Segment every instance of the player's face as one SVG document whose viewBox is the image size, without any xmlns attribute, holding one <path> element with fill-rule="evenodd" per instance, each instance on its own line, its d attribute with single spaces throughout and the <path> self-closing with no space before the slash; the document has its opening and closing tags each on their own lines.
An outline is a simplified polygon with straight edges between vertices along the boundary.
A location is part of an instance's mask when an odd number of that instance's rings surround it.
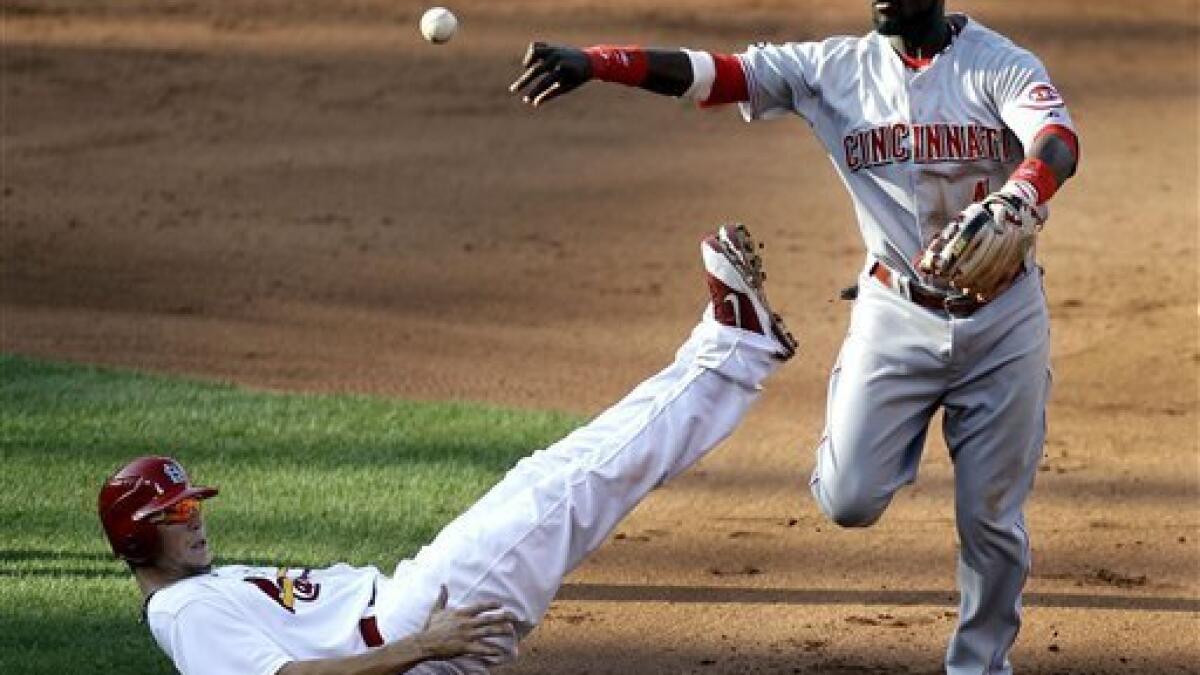
<svg viewBox="0 0 1200 675">
<path fill-rule="evenodd" d="M 176 576 L 184 577 L 207 572 L 211 567 L 213 556 L 208 544 L 206 529 L 200 509 L 201 502 L 197 500 L 186 500 L 189 504 L 182 504 L 157 525 L 160 537 L 160 549 L 156 564 L 159 568 Z"/>
<path fill-rule="evenodd" d="M 874 26 L 877 32 L 883 35 L 900 35 L 910 31 L 915 27 L 925 23 L 941 14 L 940 7 L 944 0 L 869 0 L 872 10 L 872 17 Z"/>
</svg>

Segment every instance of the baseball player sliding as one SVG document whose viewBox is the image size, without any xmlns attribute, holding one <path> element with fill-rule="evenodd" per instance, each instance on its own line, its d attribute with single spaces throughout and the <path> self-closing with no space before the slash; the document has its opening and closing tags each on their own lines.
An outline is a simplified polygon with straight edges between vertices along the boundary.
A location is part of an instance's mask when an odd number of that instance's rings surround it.
<svg viewBox="0 0 1200 675">
<path fill-rule="evenodd" d="M 704 240 L 701 247 L 712 303 L 669 367 L 635 388 L 627 397 L 560 441 L 521 460 L 497 485 L 410 560 L 402 561 L 388 577 L 375 568 L 341 564 L 322 569 L 292 569 L 235 565 L 215 568 L 200 507 L 217 489 L 195 485 L 174 459 L 142 456 L 119 470 L 104 483 L 98 499 L 99 516 L 114 553 L 128 562 L 143 594 L 145 619 L 155 640 L 184 675 L 444 674 L 481 672 L 516 655 L 516 642 L 541 620 L 565 575 L 601 544 L 622 518 L 651 490 L 685 470 L 730 433 L 758 395 L 763 382 L 797 346 L 780 318 L 771 312 L 762 289 L 763 272 L 755 244 L 743 227 L 730 225 Z"/>
<path fill-rule="evenodd" d="M 754 46 L 739 55 L 605 45 L 582 49 L 538 43 L 530 45 L 523 73 L 511 88 L 537 107 L 593 79 L 627 84 L 662 94 L 696 99 L 702 107 L 736 103 L 747 121 L 797 114 L 812 127 L 851 194 L 866 252 L 848 332 L 829 381 L 826 430 L 818 448 L 810 487 L 821 509 L 842 527 L 868 526 L 878 520 L 899 487 L 914 481 L 931 417 L 939 407 L 944 411 L 943 431 L 954 461 L 961 601 L 959 623 L 946 655 L 947 673 L 1010 673 L 1009 653 L 1020 626 L 1021 592 L 1029 567 L 1029 540 L 1022 513 L 1042 453 L 1049 388 L 1048 316 L 1033 244 L 1047 216 L 1046 204 L 1075 170 L 1078 153 L 1076 134 L 1064 103 L 1037 57 L 966 15 L 945 13 L 943 0 L 874 0 L 869 3 L 875 30 L 863 37 L 834 37 L 823 41 Z"/>
</svg>

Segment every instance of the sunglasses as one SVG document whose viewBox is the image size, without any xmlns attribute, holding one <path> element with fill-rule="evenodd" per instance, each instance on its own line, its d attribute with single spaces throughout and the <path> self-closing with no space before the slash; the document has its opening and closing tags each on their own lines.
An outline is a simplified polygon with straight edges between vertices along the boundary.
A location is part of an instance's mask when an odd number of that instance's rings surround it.
<svg viewBox="0 0 1200 675">
<path fill-rule="evenodd" d="M 173 524 L 188 523 L 194 515 L 198 515 L 201 510 L 201 500 L 194 498 L 185 498 L 160 512 L 154 520 L 154 522 Z"/>
</svg>

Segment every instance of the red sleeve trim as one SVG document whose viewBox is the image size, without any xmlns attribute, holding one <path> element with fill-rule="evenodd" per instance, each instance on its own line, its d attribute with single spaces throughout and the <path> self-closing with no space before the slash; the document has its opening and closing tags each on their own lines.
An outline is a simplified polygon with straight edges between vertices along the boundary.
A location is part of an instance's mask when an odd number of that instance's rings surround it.
<svg viewBox="0 0 1200 675">
<path fill-rule="evenodd" d="M 710 95 L 705 101 L 701 102 L 701 107 L 709 107 L 750 100 L 747 79 L 741 60 L 735 55 L 727 54 L 711 53 L 715 67 L 715 77 Z"/>
<path fill-rule="evenodd" d="M 625 84 L 631 86 L 639 86 L 645 82 L 649 68 L 648 57 L 641 47 L 634 45 L 623 46 L 609 45 L 597 45 L 584 50 L 591 64 L 593 78 L 605 81 Z"/>
<path fill-rule="evenodd" d="M 1051 124 L 1042 128 L 1035 137 L 1034 142 L 1047 135 L 1053 135 L 1064 141 L 1072 151 L 1077 163 L 1079 158 L 1079 146 L 1077 134 L 1071 129 L 1063 125 Z"/>
</svg>

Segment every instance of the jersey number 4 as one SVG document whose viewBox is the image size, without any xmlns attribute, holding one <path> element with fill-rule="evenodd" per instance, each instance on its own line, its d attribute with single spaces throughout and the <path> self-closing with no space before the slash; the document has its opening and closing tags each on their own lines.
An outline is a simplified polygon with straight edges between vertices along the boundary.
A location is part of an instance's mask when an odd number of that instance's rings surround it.
<svg viewBox="0 0 1200 675">
<path fill-rule="evenodd" d="M 990 194 L 988 179 L 982 179 L 976 183 L 972 202 L 980 202 Z"/>
</svg>

